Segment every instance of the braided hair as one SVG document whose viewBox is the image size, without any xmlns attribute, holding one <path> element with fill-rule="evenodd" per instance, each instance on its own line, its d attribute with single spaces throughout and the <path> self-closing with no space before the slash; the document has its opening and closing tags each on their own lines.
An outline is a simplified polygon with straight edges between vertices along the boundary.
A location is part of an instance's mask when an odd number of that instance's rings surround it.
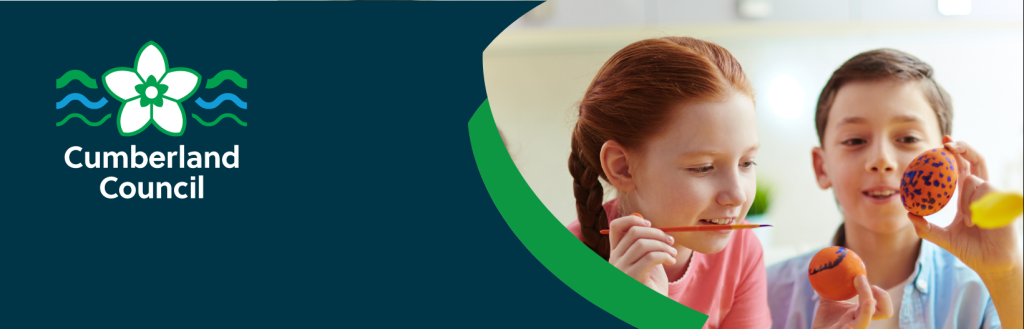
<svg viewBox="0 0 1024 329">
<path fill-rule="evenodd" d="M 588 88 L 579 106 L 578 120 L 573 131 L 568 166 L 572 176 L 578 219 L 585 244 L 606 260 L 610 256 L 609 236 L 600 234 L 600 230 L 608 229 L 609 219 L 603 207 L 604 191 L 600 179 L 608 180 L 601 163 L 600 153 L 605 141 L 614 140 L 627 149 L 642 152 L 645 141 L 659 132 L 670 118 L 673 106 L 682 102 L 723 100 L 737 91 L 753 97 L 753 91 L 739 64 L 727 50 L 713 43 L 686 37 L 666 37 L 639 41 L 629 45 L 616 53 L 603 65 Z"/>
</svg>

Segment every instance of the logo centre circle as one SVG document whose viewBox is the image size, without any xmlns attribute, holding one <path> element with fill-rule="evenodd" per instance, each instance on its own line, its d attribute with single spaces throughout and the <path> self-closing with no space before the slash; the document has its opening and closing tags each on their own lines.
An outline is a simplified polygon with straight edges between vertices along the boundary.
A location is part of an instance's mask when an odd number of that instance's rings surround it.
<svg viewBox="0 0 1024 329">
<path fill-rule="evenodd" d="M 157 88 L 153 86 L 150 86 L 146 88 L 145 93 L 146 97 L 152 99 L 156 97 L 158 93 Z"/>
</svg>

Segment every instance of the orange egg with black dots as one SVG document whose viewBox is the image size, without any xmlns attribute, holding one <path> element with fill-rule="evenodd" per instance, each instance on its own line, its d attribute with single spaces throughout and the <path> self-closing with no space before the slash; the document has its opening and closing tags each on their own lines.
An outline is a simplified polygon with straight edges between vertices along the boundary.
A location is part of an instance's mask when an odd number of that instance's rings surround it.
<svg viewBox="0 0 1024 329">
<path fill-rule="evenodd" d="M 923 153 L 913 160 L 905 170 L 900 183 L 900 190 L 901 200 L 904 206 L 909 212 L 922 217 L 936 213 L 949 203 L 956 188 L 958 175 L 954 156 L 950 151 L 943 149 L 932 149 Z"/>
<path fill-rule="evenodd" d="M 821 297 L 836 301 L 844 301 L 852 298 L 858 294 L 854 284 L 854 278 L 860 275 L 866 275 L 866 269 L 860 257 L 851 250 L 843 247 L 835 246 L 823 249 L 814 255 L 810 263 L 808 274 L 811 286 Z"/>
</svg>

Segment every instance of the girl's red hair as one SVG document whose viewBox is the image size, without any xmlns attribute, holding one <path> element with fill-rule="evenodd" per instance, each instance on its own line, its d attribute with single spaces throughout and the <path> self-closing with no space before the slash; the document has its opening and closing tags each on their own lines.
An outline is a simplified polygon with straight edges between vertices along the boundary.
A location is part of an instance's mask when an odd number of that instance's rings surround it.
<svg viewBox="0 0 1024 329">
<path fill-rule="evenodd" d="M 613 140 L 630 150 L 642 150 L 645 141 L 659 132 L 670 118 L 672 107 L 683 102 L 723 100 L 734 92 L 740 92 L 752 97 L 753 91 L 740 65 L 729 52 L 716 44 L 687 37 L 666 37 L 639 41 L 629 45 L 616 53 L 604 64 L 588 88 L 579 107 L 579 117 L 573 132 L 568 166 L 573 177 L 577 212 L 585 243 L 603 258 L 609 259 L 610 246 L 608 236 L 599 234 L 600 230 L 608 228 L 608 219 L 602 207 L 604 192 L 599 177 L 607 181 L 599 156 L 604 142 Z"/>
</svg>

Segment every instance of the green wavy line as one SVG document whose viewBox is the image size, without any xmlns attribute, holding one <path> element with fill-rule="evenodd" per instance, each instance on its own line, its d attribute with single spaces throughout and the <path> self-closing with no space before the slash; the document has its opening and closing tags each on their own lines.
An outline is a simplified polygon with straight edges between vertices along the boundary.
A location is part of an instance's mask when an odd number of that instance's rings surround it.
<svg viewBox="0 0 1024 329">
<path fill-rule="evenodd" d="M 86 117 L 81 114 L 77 113 L 72 113 L 68 115 L 63 119 L 55 124 L 59 127 L 63 125 L 72 118 L 78 118 L 82 120 L 86 125 L 94 127 L 101 125 L 111 117 L 111 114 L 106 114 L 103 118 L 96 122 L 89 121 Z"/>
<path fill-rule="evenodd" d="M 206 87 L 207 89 L 214 88 L 220 85 L 223 81 L 228 80 L 232 81 L 238 86 L 244 89 L 247 89 L 247 79 L 243 78 L 240 74 L 233 70 L 224 70 L 219 72 L 212 78 L 208 79 Z"/>
<path fill-rule="evenodd" d="M 631 325 L 641 328 L 701 328 L 707 320 L 708 316 L 665 297 L 628 276 L 599 257 L 569 232 L 544 205 L 526 182 L 511 159 L 497 130 L 488 101 L 485 100 L 468 122 L 469 136 L 473 153 L 483 182 L 498 211 L 516 236 L 535 258 L 564 283 L 580 295 L 607 312 Z"/>
<path fill-rule="evenodd" d="M 236 116 L 230 113 L 226 113 L 221 115 L 211 122 L 207 122 L 202 120 L 199 116 L 193 113 L 192 117 L 196 120 L 202 125 L 207 126 L 212 126 L 216 125 L 225 118 L 231 118 L 235 120 L 239 125 L 243 126 L 247 126 L 246 122 L 242 121 Z"/>
<path fill-rule="evenodd" d="M 93 89 L 97 89 L 97 85 L 96 80 L 91 78 L 88 74 L 80 70 L 70 70 L 56 80 L 56 90 L 64 87 L 72 81 L 75 80 L 79 80 L 82 84 L 88 88 Z"/>
</svg>

